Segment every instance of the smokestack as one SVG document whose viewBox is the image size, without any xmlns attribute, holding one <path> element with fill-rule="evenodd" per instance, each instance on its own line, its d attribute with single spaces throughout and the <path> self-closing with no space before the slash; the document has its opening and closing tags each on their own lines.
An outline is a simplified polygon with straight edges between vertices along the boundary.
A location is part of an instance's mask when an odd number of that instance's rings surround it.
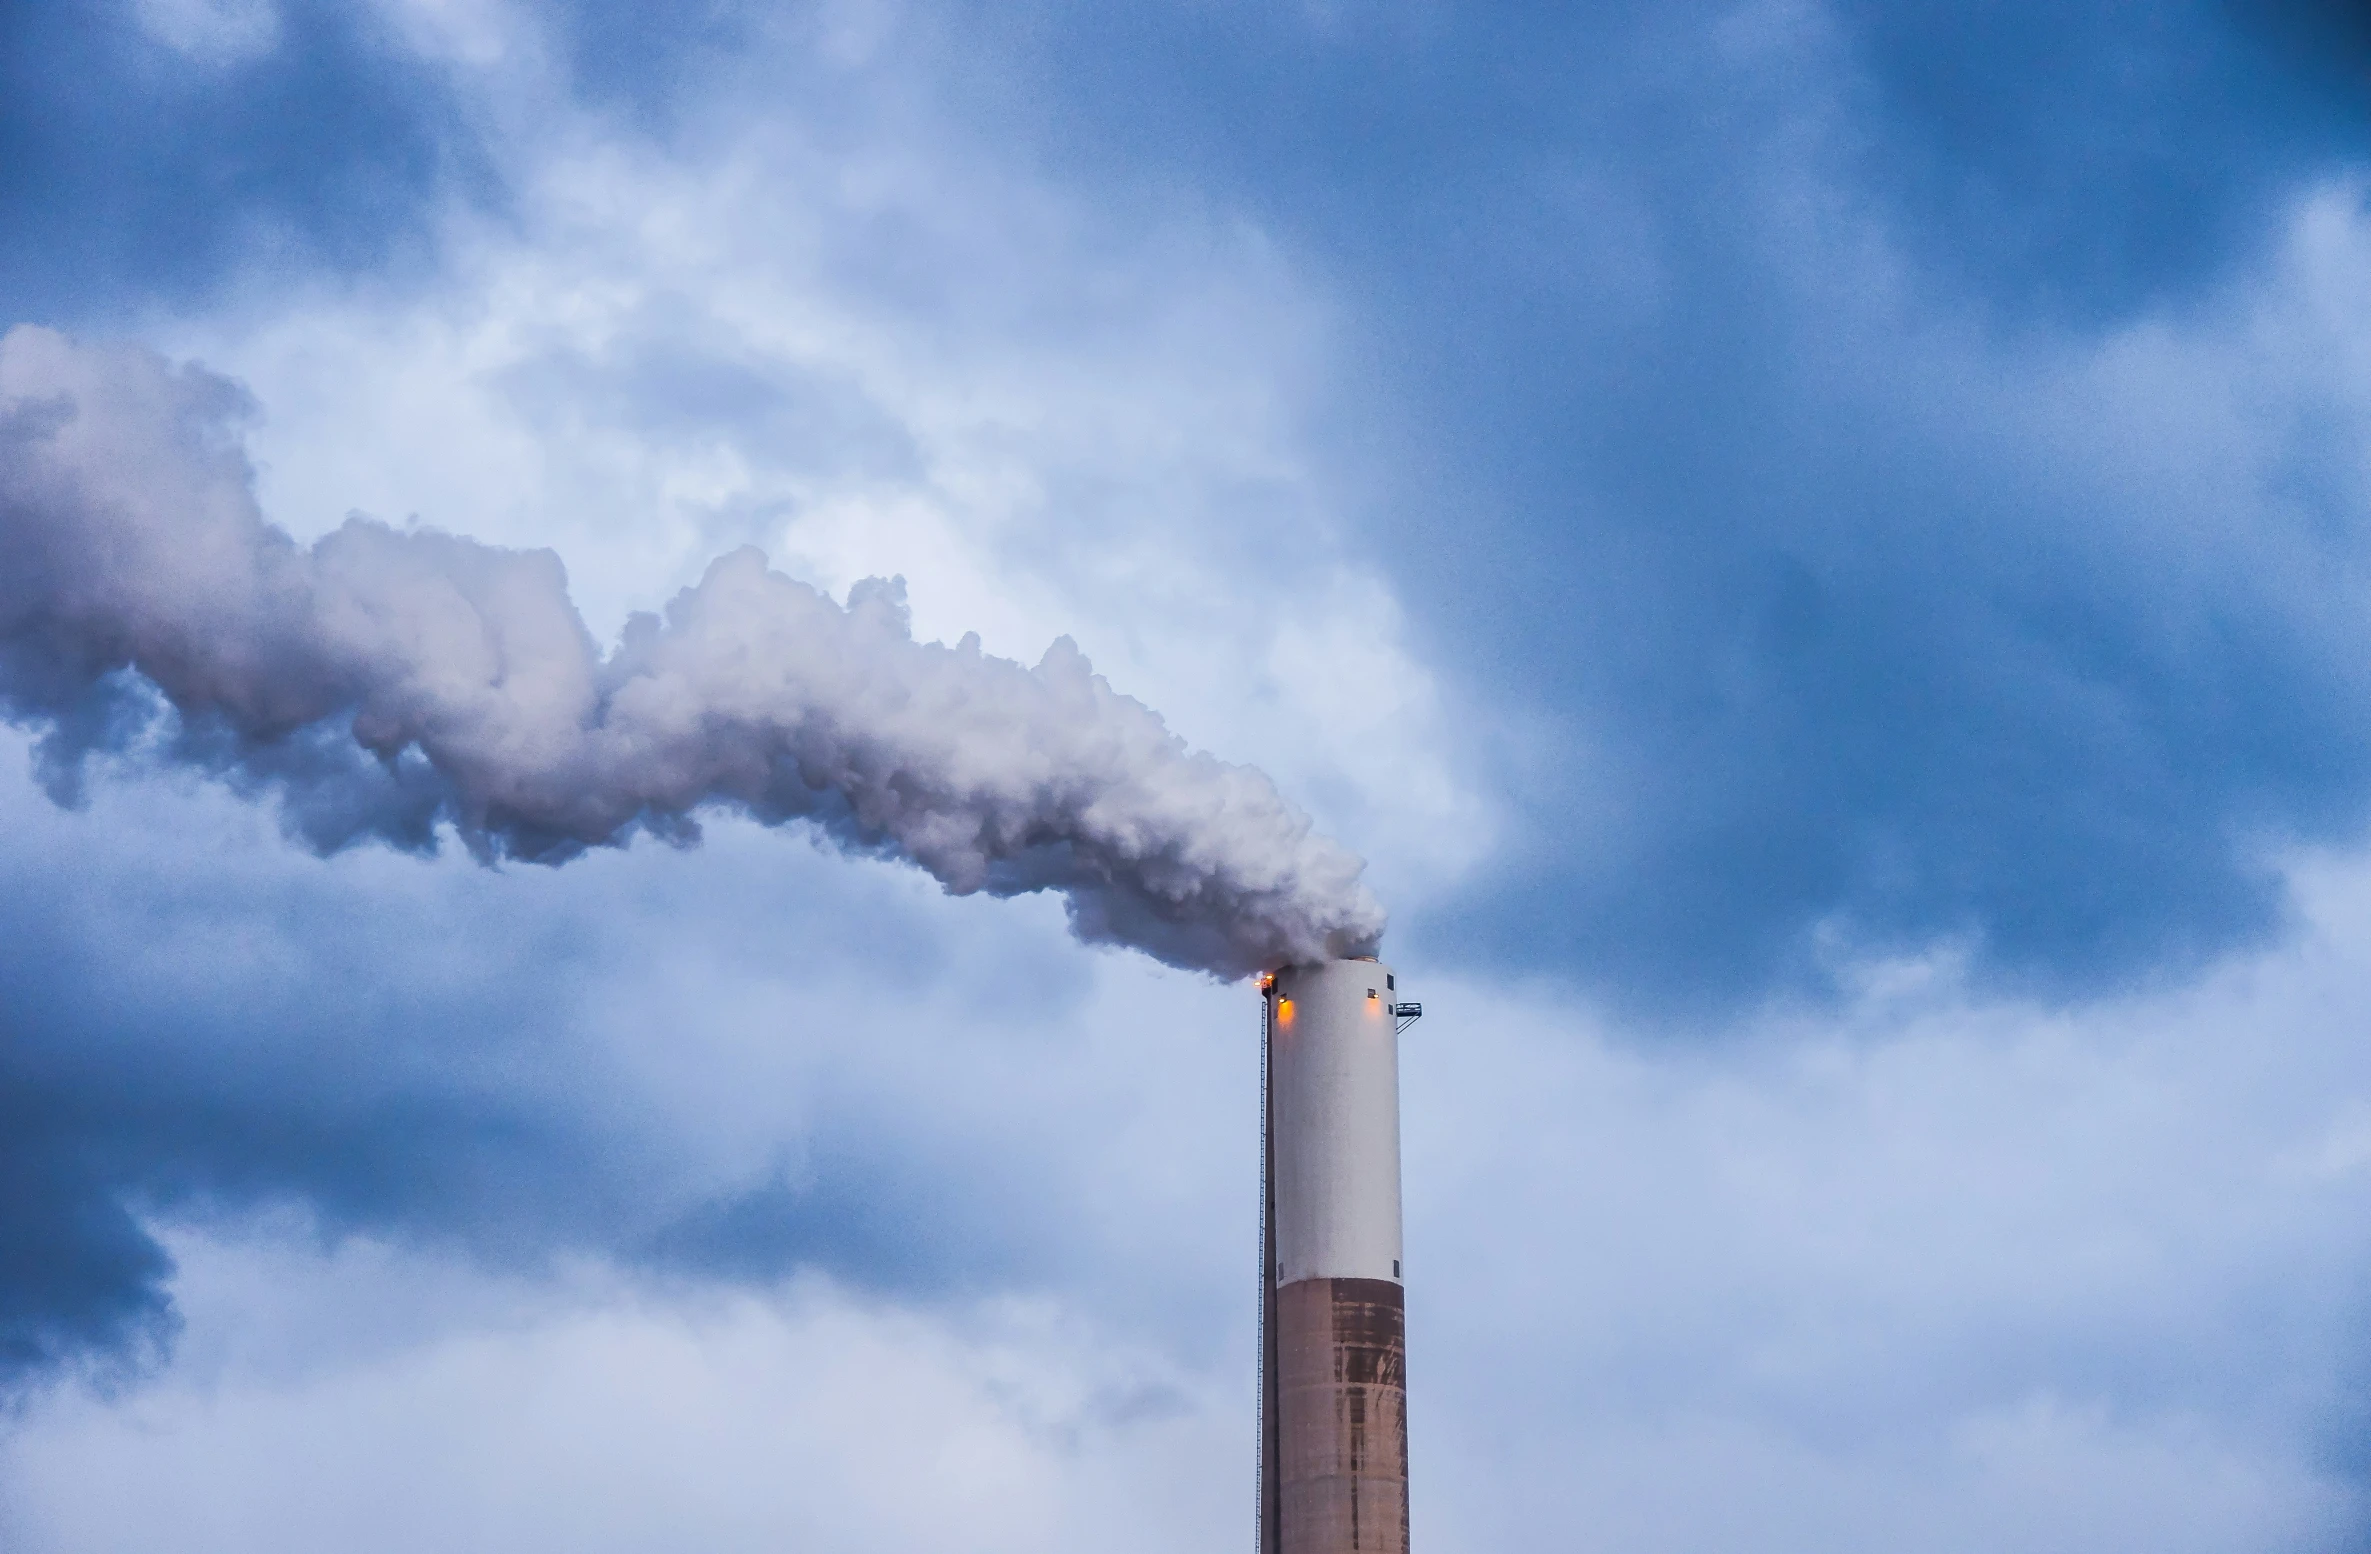
<svg viewBox="0 0 2371 1554">
<path fill-rule="evenodd" d="M 1397 1063 L 1397 1033 L 1421 1006 L 1397 1002 L 1396 976 L 1375 958 L 1356 958 L 1286 968 L 1262 980 L 1265 1103 L 1260 1554 L 1405 1554 L 1409 1542 Z"/>
</svg>

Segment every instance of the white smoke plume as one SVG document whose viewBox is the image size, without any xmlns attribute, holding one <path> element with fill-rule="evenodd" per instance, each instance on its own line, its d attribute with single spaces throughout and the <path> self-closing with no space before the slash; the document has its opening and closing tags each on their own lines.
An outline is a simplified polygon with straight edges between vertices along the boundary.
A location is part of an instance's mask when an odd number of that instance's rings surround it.
<svg viewBox="0 0 2371 1554">
<path fill-rule="evenodd" d="M 573 608 L 559 558 L 355 518 L 307 548 L 262 518 L 237 432 L 247 401 L 235 384 L 130 347 L 97 347 L 25 326 L 0 337 L 0 711 L 43 732 L 38 757 L 52 795 L 71 803 L 90 751 L 139 747 L 209 770 L 244 791 L 277 797 L 290 830 L 324 852 L 368 838 L 428 850 L 449 827 L 480 857 L 556 862 L 643 831 L 684 842 L 710 806 L 817 825 L 846 847 L 909 859 L 957 894 L 1060 891 L 1079 938 L 1131 945 L 1170 964 L 1232 977 L 1284 963 L 1373 951 L 1384 924 L 1357 857 L 1320 835 L 1263 773 L 1191 750 L 1147 707 L 1112 690 L 1065 637 L 1033 668 L 983 654 L 974 636 L 952 647 L 912 640 L 900 584 L 869 580 L 841 606 L 744 549 L 721 558 L 658 617 L 638 614 L 604 653 Z"/>
</svg>

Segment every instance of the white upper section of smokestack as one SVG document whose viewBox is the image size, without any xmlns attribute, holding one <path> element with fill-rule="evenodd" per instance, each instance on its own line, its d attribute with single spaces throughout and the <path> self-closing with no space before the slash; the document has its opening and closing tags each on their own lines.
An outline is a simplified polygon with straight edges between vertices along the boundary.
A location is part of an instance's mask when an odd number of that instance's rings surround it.
<svg viewBox="0 0 2371 1554">
<path fill-rule="evenodd" d="M 1172 964 L 1227 975 L 1372 948 L 1384 925 L 1355 855 L 1320 835 L 1264 774 L 1187 748 L 1149 708 L 1114 691 L 1066 638 L 1034 666 L 912 638 L 897 583 L 861 583 L 844 606 L 739 550 L 604 654 L 577 616 L 558 557 L 357 518 L 305 547 L 260 514 L 236 429 L 246 401 L 234 384 L 133 348 L 92 348 L 25 327 L 0 337 L 0 716 L 46 729 L 40 750 L 53 793 L 68 797 L 83 751 L 135 745 L 279 796 L 292 827 L 325 851 L 369 835 L 426 848 L 449 826 L 482 855 L 556 862 L 644 830 L 686 841 L 711 805 L 816 825 L 854 849 L 908 859 L 956 893 L 1061 892 L 1080 938 L 1132 945 Z M 180 714 L 157 738 L 156 694 Z"/>
<path fill-rule="evenodd" d="M 1359 959 L 1288 968 L 1278 973 L 1270 998 L 1269 1145 L 1278 1285 L 1314 1278 L 1399 1279 L 1402 1253 L 1397 1049 L 1391 969 L 1377 961 Z"/>
</svg>

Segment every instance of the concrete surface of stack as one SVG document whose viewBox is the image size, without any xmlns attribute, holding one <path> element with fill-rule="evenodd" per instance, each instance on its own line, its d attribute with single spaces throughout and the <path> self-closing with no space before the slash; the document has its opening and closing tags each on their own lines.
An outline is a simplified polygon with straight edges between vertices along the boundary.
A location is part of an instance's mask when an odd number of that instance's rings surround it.
<svg viewBox="0 0 2371 1554">
<path fill-rule="evenodd" d="M 1284 968 L 1262 981 L 1265 1085 L 1260 1554 L 1404 1554 L 1408 1546 L 1408 1479 L 1396 1037 L 1419 1006 L 1398 1002 L 1395 974 L 1374 958 Z"/>
</svg>

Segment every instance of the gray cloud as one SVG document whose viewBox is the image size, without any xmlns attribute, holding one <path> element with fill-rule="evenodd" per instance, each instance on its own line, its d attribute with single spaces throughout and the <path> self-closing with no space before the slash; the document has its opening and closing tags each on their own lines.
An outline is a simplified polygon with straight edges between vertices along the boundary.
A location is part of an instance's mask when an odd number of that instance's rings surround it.
<svg viewBox="0 0 2371 1554">
<path fill-rule="evenodd" d="M 2320 320 L 2276 318 L 2305 291 L 2285 249 L 2311 193 L 2364 167 L 2363 96 L 2339 7 L 2172 5 L 2135 20 L 2103 6 L 1886 7 L 1842 1 L 1449 13 L 1399 7 L 1341 17 L 1223 7 L 1070 8 L 1011 45 L 1046 78 L 1058 164 L 1115 202 L 1179 182 L 1250 213 L 1331 289 L 1351 359 L 1332 457 L 1375 481 L 1360 527 L 1399 585 L 1425 658 L 1473 716 L 1474 781 L 1505 799 L 1504 844 L 1462 892 L 1403 903 L 1396 942 L 1594 984 L 1645 1019 L 1744 1009 L 1773 992 L 1834 991 L 1823 968 L 1835 936 L 1882 948 L 1967 942 L 1995 982 L 2077 999 L 2200 968 L 2283 931 L 2289 908 L 2264 841 L 2351 842 L 2371 811 L 2355 591 L 2362 546 L 2359 403 Z M 2151 338 L 2201 346 L 2189 364 L 2144 359 Z"/>
<path fill-rule="evenodd" d="M 209 297 L 246 266 L 260 265 L 280 275 L 379 271 L 419 260 L 432 210 L 454 196 L 489 209 L 502 199 L 478 138 L 447 72 L 395 45 L 385 12 L 332 0 L 276 0 L 275 4 L 11 5 L 0 11 L 0 213 L 12 240 L 0 246 L 0 282 L 15 309 L 50 320 L 119 321 L 151 302 L 183 303 Z"/>
<path fill-rule="evenodd" d="M 55 810 L 19 777 L 0 784 L 9 851 L 0 869 L 0 1293 L 0 1397 L 66 1371 L 136 1372 L 175 1339 L 178 1273 L 156 1226 L 241 1227 L 261 1210 L 329 1245 L 360 1233 L 538 1279 L 570 1260 L 601 1259 L 699 1282 L 769 1282 L 803 1269 L 925 1301 L 985 1283 L 1026 1287 L 1077 1260 L 1079 1186 L 1009 1124 L 1032 1107 L 1109 1116 L 1111 1104 L 1063 1104 L 1071 1053 L 1040 1031 L 1073 1031 L 1087 969 L 1063 970 L 1057 916 L 1046 906 L 981 915 L 926 890 L 901 869 L 848 863 L 729 820 L 695 861 L 650 848 L 607 850 L 569 871 L 493 871 L 356 849 L 324 864 L 269 843 L 270 821 L 204 785 L 105 783 L 82 815 Z M 1195 997 L 1232 1003 L 1238 992 L 1188 978 Z"/>
</svg>

